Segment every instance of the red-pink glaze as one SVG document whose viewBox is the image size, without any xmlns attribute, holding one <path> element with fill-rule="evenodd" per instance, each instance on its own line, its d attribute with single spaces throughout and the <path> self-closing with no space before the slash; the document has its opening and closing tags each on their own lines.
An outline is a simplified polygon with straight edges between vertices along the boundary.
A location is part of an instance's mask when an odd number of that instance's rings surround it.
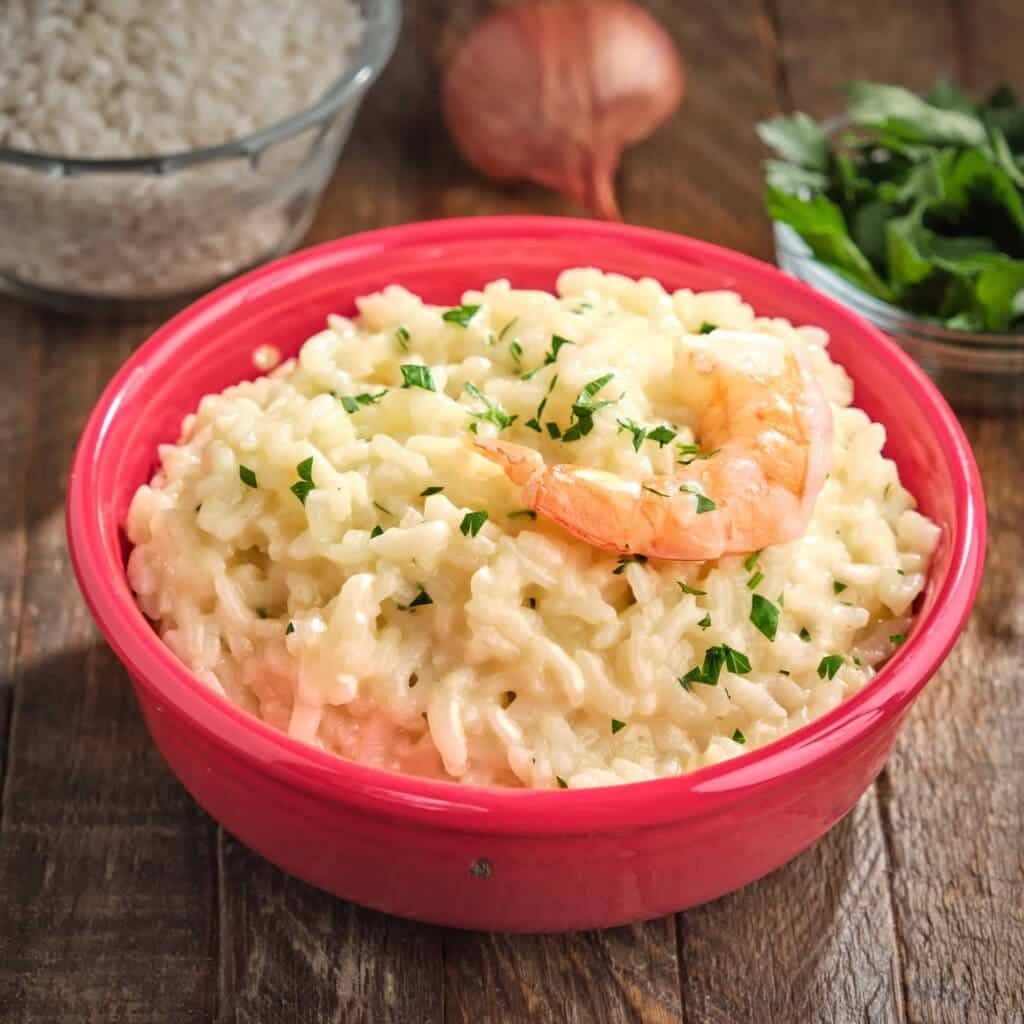
<svg viewBox="0 0 1024 1024">
<path fill-rule="evenodd" d="M 985 537 L 984 497 L 973 455 L 952 411 L 916 364 L 865 320 L 770 266 L 711 244 L 647 229 L 570 219 L 525 217 L 460 219 L 403 226 L 346 238 L 292 255 L 224 286 L 169 321 L 129 360 L 106 389 L 85 427 L 72 468 L 67 501 L 68 540 L 80 587 L 106 639 L 128 668 L 150 732 L 175 773 L 202 806 L 238 838 L 288 871 L 346 899 L 404 916 L 462 927 L 511 930 L 559 930 L 611 925 L 676 911 L 715 898 L 771 871 L 812 843 L 850 809 L 881 768 L 908 707 L 947 654 L 966 621 L 982 572 Z M 590 790 L 542 792 L 471 787 L 398 775 L 338 759 L 278 733 L 198 683 L 167 649 L 138 610 L 125 578 L 122 524 L 133 493 L 153 472 L 157 443 L 177 440 L 182 417 L 206 394 L 253 375 L 252 351 L 268 343 L 290 356 L 333 312 L 352 313 L 356 297 L 396 281 L 436 303 L 456 303 L 464 290 L 504 276 L 516 287 L 552 288 L 560 270 L 580 264 L 658 280 L 667 288 L 735 288 L 758 312 L 822 326 L 832 335 L 831 354 L 854 377 L 856 404 L 888 428 L 887 450 L 924 513 L 944 527 L 927 589 L 910 639 L 871 685 L 840 707 L 779 742 L 680 778 Z"/>
</svg>

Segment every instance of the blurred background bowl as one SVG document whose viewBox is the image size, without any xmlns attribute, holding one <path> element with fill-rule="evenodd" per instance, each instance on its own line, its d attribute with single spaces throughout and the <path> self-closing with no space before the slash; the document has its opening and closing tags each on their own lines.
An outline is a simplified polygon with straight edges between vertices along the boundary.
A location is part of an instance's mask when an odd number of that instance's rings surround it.
<svg viewBox="0 0 1024 1024">
<path fill-rule="evenodd" d="M 67 158 L 0 147 L 0 288 L 30 301 L 67 311 L 148 314 L 170 309 L 227 278 L 293 249 L 307 230 L 366 91 L 385 66 L 395 48 L 401 21 L 400 0 L 355 0 L 366 25 L 360 42 L 349 56 L 345 70 L 316 103 L 260 130 L 221 145 L 161 156 L 106 160 Z"/>
<path fill-rule="evenodd" d="M 867 293 L 816 259 L 806 243 L 789 224 L 773 222 L 776 258 L 779 267 L 863 316 L 895 341 L 922 366 L 954 407 L 962 411 L 997 412 L 1024 408 L 1024 333 L 975 332 L 951 330 L 935 320 L 926 319 L 892 305 Z"/>
</svg>

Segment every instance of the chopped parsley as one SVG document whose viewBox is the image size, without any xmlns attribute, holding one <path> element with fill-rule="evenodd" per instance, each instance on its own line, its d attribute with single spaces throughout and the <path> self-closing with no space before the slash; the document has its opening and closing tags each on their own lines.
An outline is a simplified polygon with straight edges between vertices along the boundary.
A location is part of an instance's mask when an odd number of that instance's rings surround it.
<svg viewBox="0 0 1024 1024">
<path fill-rule="evenodd" d="M 844 662 L 843 656 L 838 654 L 832 654 L 822 658 L 817 669 L 817 673 L 820 678 L 824 678 L 833 679 Z"/>
<path fill-rule="evenodd" d="M 779 674 L 783 676 L 789 677 L 791 674 L 789 670 L 781 669 L 780 668 L 779 673 Z"/>
<path fill-rule="evenodd" d="M 716 324 L 707 321 L 703 321 L 698 329 L 698 333 L 702 335 L 709 334 L 718 329 Z"/>
<path fill-rule="evenodd" d="M 254 489 L 258 487 L 257 479 L 254 471 L 250 468 L 241 464 L 239 467 L 239 474 L 241 482 L 247 486 Z"/>
<path fill-rule="evenodd" d="M 613 735 L 625 728 L 626 724 L 625 722 L 612 718 L 611 723 L 611 731 Z"/>
<path fill-rule="evenodd" d="M 347 413 L 352 414 L 358 411 L 360 406 L 369 406 L 378 402 L 389 392 L 385 389 L 375 394 L 367 393 L 363 393 L 353 396 L 343 396 L 332 393 L 341 403 L 344 409 Z"/>
<path fill-rule="evenodd" d="M 798 635 L 801 640 L 808 643 L 812 641 L 812 636 L 806 627 L 802 627 Z"/>
<path fill-rule="evenodd" d="M 695 496 L 697 500 L 696 505 L 697 514 L 702 514 L 713 511 L 717 508 L 716 503 L 700 492 L 695 484 L 685 484 L 680 487 L 680 492 L 690 493 Z"/>
<path fill-rule="evenodd" d="M 537 516 L 536 512 L 530 509 L 521 509 L 508 513 L 507 518 L 511 519 L 526 518 L 533 520 L 536 520 Z"/>
<path fill-rule="evenodd" d="M 403 380 L 402 388 L 406 389 L 416 387 L 436 393 L 436 388 L 430 368 L 419 364 L 404 364 L 399 367 Z"/>
<path fill-rule="evenodd" d="M 557 360 L 560 349 L 566 345 L 574 345 L 575 343 L 559 335 L 552 335 L 552 349 L 545 355 L 543 363 L 539 366 L 521 376 L 521 380 L 528 381 L 545 367 L 554 364 Z"/>
<path fill-rule="evenodd" d="M 702 629 L 707 629 L 711 627 L 712 621 L 709 612 L 696 624 Z"/>
<path fill-rule="evenodd" d="M 523 353 L 522 346 L 518 340 L 514 339 L 510 344 L 510 352 L 516 364 L 517 370 L 520 366 Z"/>
<path fill-rule="evenodd" d="M 836 595 L 840 594 L 847 589 L 847 584 L 837 581 L 833 581 L 833 590 Z"/>
<path fill-rule="evenodd" d="M 468 305 L 464 304 L 446 311 L 441 315 L 444 322 L 456 324 L 462 327 L 467 327 L 472 319 L 480 309 L 480 305 Z"/>
<path fill-rule="evenodd" d="M 584 312 L 593 308 L 593 304 L 588 301 L 583 301 L 576 306 L 572 311 L 576 314 L 581 316 Z"/>
<path fill-rule="evenodd" d="M 677 436 L 677 432 L 664 425 L 661 425 L 649 431 L 647 436 L 649 440 L 653 441 L 659 445 L 659 448 L 663 448 Z"/>
<path fill-rule="evenodd" d="M 562 436 L 561 431 L 557 423 L 550 421 L 545 424 L 545 426 L 549 435 L 553 440 L 557 440 Z"/>
<path fill-rule="evenodd" d="M 676 581 L 683 594 L 695 596 L 706 596 L 706 591 L 693 588 L 681 581 Z"/>
<path fill-rule="evenodd" d="M 889 641 L 896 646 L 900 646 L 905 643 L 907 638 L 906 634 L 893 634 L 889 636 Z"/>
<path fill-rule="evenodd" d="M 608 373 L 584 385 L 572 406 L 572 415 L 569 427 L 563 432 L 562 441 L 567 443 L 575 441 L 590 433 L 593 428 L 593 417 L 596 412 L 605 407 L 614 404 L 615 400 L 603 400 L 595 401 L 595 397 L 614 377 L 614 373 Z"/>
<path fill-rule="evenodd" d="M 641 554 L 635 555 L 624 555 L 619 558 L 617 566 L 613 571 L 613 575 L 621 575 L 624 571 L 627 564 L 632 563 L 643 564 L 647 562 L 647 557 Z"/>
<path fill-rule="evenodd" d="M 474 384 L 467 382 L 464 387 L 467 392 L 473 397 L 484 403 L 487 411 L 481 412 L 471 412 L 470 414 L 475 420 L 493 423 L 500 429 L 504 429 L 510 426 L 517 420 L 518 416 L 508 414 L 499 403 L 482 394 Z"/>
<path fill-rule="evenodd" d="M 662 448 L 673 440 L 677 436 L 677 432 L 664 425 L 653 428 L 645 428 L 629 418 L 617 420 L 618 432 L 627 431 L 632 434 L 632 443 L 634 450 L 638 452 L 645 440 L 652 440 Z"/>
<path fill-rule="evenodd" d="M 403 351 L 409 351 L 410 333 L 404 326 L 400 326 L 396 329 L 395 334 L 396 340 Z"/>
<path fill-rule="evenodd" d="M 373 539 L 380 536 L 385 532 L 383 528 L 379 525 L 375 525 L 370 534 L 370 538 Z"/>
<path fill-rule="evenodd" d="M 765 577 L 763 572 L 759 571 L 749 578 L 747 582 L 747 589 L 754 590 L 763 581 Z"/>
<path fill-rule="evenodd" d="M 290 490 L 300 501 L 304 506 L 309 493 L 316 487 L 312 474 L 313 459 L 311 455 L 297 465 L 296 470 L 299 480 L 291 486 Z"/>
<path fill-rule="evenodd" d="M 499 341 L 503 341 L 506 335 L 518 321 L 519 317 L 515 317 L 505 325 L 505 326 L 501 331 L 498 336 Z M 513 344 L 517 344 L 515 341 Z"/>
<path fill-rule="evenodd" d="M 440 493 L 444 490 L 443 486 L 433 485 L 426 488 L 420 493 L 419 497 L 428 497 L 432 495 Z"/>
<path fill-rule="evenodd" d="M 561 776 L 556 776 L 556 781 L 558 788 L 563 789 L 569 788 L 567 783 Z"/>
<path fill-rule="evenodd" d="M 671 497 L 668 493 L 660 491 L 653 487 L 645 485 L 641 485 L 643 490 L 661 497 L 666 498 Z"/>
<path fill-rule="evenodd" d="M 698 460 L 708 460 L 718 453 L 721 449 L 716 449 L 708 453 L 701 453 L 699 444 L 677 443 L 676 447 L 680 457 L 677 461 L 680 465 L 687 466 Z"/>
<path fill-rule="evenodd" d="M 540 423 L 540 419 L 543 414 L 550 396 L 558 381 L 558 374 L 554 374 L 549 384 L 546 393 L 539 403 L 534 417 L 527 421 L 524 425 L 529 428 L 541 434 L 542 430 Z M 552 427 L 560 433 L 559 429 L 556 424 L 549 423 L 547 426 L 549 434 L 554 438 L 556 436 L 552 431 Z"/>
<path fill-rule="evenodd" d="M 717 686 L 723 666 L 733 674 L 748 674 L 751 670 L 751 665 L 746 655 L 730 646 L 724 644 L 710 647 L 706 650 L 702 666 L 693 668 L 678 680 L 688 690 L 689 684 L 694 682 L 712 686 Z"/>
<path fill-rule="evenodd" d="M 746 741 L 745 736 L 741 730 L 737 728 L 734 732 L 732 736 L 732 740 L 738 744 L 744 745 Z"/>
<path fill-rule="evenodd" d="M 460 531 L 465 536 L 469 536 L 476 537 L 484 524 L 488 518 L 488 513 L 484 510 L 480 510 L 467 513 L 463 518 L 460 525 Z"/>
<path fill-rule="evenodd" d="M 752 552 L 746 559 L 743 564 L 744 569 L 749 572 L 752 570 L 757 563 L 762 553 L 763 549 Z"/>
<path fill-rule="evenodd" d="M 375 508 L 389 517 L 393 517 L 393 513 L 390 512 L 387 508 L 375 501 L 374 500 L 373 504 Z"/>
<path fill-rule="evenodd" d="M 295 633 L 295 627 L 293 622 L 289 621 L 286 628 L 285 633 L 286 636 Z"/>
<path fill-rule="evenodd" d="M 905 576 L 905 572 L 901 569 L 896 569 L 897 574 L 901 576 Z"/>
<path fill-rule="evenodd" d="M 774 641 L 776 636 L 779 618 L 779 608 L 769 600 L 758 594 L 754 594 L 752 598 L 752 604 L 750 616 L 750 620 L 761 633 L 770 641 Z"/>
<path fill-rule="evenodd" d="M 433 604 L 433 600 L 421 584 L 418 593 L 408 605 L 398 605 L 399 610 L 410 611 L 416 608 Z"/>
</svg>

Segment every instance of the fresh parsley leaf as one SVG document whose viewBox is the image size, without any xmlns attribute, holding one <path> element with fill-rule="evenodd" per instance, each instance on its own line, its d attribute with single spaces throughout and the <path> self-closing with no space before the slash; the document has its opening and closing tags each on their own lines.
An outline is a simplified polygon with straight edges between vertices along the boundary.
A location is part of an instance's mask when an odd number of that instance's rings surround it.
<svg viewBox="0 0 1024 1024">
<path fill-rule="evenodd" d="M 696 485 L 690 484 L 685 484 L 680 487 L 681 492 L 693 494 L 696 498 L 696 508 L 697 514 L 703 514 L 713 511 L 717 508 L 716 503 L 700 492 Z"/>
<path fill-rule="evenodd" d="M 436 386 L 430 368 L 419 364 L 404 364 L 399 367 L 403 380 L 402 389 L 417 387 L 429 391 L 436 392 Z"/>
<path fill-rule="evenodd" d="M 403 326 L 399 326 L 395 332 L 396 339 L 402 351 L 408 351 L 410 342 L 410 332 Z"/>
<path fill-rule="evenodd" d="M 380 536 L 385 532 L 383 528 L 378 524 L 373 527 L 373 528 L 370 534 L 370 538 L 373 539 Z"/>
<path fill-rule="evenodd" d="M 753 594 L 750 619 L 753 624 L 768 640 L 773 641 L 776 637 L 780 613 L 779 608 L 769 600 L 758 594 Z"/>
<path fill-rule="evenodd" d="M 677 584 L 683 594 L 697 596 L 706 596 L 706 591 L 694 588 L 691 587 L 682 581 L 677 581 Z"/>
<path fill-rule="evenodd" d="M 654 494 L 661 497 L 666 498 L 670 497 L 669 493 L 658 490 L 656 488 L 646 485 L 642 485 L 642 489 L 647 492 Z"/>
<path fill-rule="evenodd" d="M 289 621 L 286 628 L 285 633 L 286 636 L 295 633 L 295 627 L 293 622 Z"/>
<path fill-rule="evenodd" d="M 463 518 L 460 525 L 460 531 L 465 536 L 471 535 L 475 538 L 488 518 L 488 513 L 484 510 L 480 510 L 467 513 Z"/>
<path fill-rule="evenodd" d="M 304 506 L 309 493 L 316 487 L 312 474 L 313 457 L 311 456 L 297 464 L 296 470 L 299 480 L 291 486 L 290 490 Z"/>
<path fill-rule="evenodd" d="M 710 334 L 711 333 L 718 329 L 718 326 L 708 321 L 703 321 L 698 329 L 698 333 L 702 335 Z"/>
<path fill-rule="evenodd" d="M 705 630 L 711 627 L 712 621 L 709 613 L 708 612 L 697 624 L 700 628 Z"/>
<path fill-rule="evenodd" d="M 521 363 L 523 352 L 522 346 L 518 340 L 512 340 L 509 350 L 518 368 Z"/>
<path fill-rule="evenodd" d="M 522 375 L 521 379 L 525 381 L 530 379 L 547 366 L 555 363 L 561 348 L 567 345 L 574 345 L 575 343 L 559 335 L 552 335 L 552 347 L 546 355 L 542 364 L 533 370 Z"/>
<path fill-rule="evenodd" d="M 763 572 L 759 571 L 748 579 L 747 584 L 747 589 L 754 590 L 763 581 L 765 577 Z"/>
<path fill-rule="evenodd" d="M 757 132 L 762 142 L 774 151 L 780 158 L 788 163 L 823 172 L 827 170 L 829 161 L 829 147 L 824 131 L 816 121 L 805 113 L 798 112 L 792 115 L 779 117 L 760 123 L 757 127 Z"/>
<path fill-rule="evenodd" d="M 808 643 L 812 641 L 812 636 L 806 627 L 802 627 L 798 634 L 800 639 L 804 642 Z"/>
<path fill-rule="evenodd" d="M 536 520 L 537 516 L 536 512 L 530 509 L 519 509 L 508 514 L 507 518 L 511 519 L 526 518 L 533 520 Z"/>
<path fill-rule="evenodd" d="M 817 673 L 820 678 L 824 678 L 833 679 L 844 662 L 843 656 L 838 654 L 824 656 L 820 661 L 817 669 Z"/>
<path fill-rule="evenodd" d="M 847 589 L 847 585 L 839 581 L 833 581 L 833 590 L 836 595 L 840 594 Z"/>
<path fill-rule="evenodd" d="M 519 416 L 508 414 L 500 404 L 481 393 L 477 387 L 468 381 L 465 385 L 465 390 L 473 397 L 484 403 L 485 407 L 485 412 L 473 412 L 469 414 L 479 421 L 489 422 L 497 426 L 500 430 L 509 427 L 517 420 Z"/>
<path fill-rule="evenodd" d="M 660 449 L 662 448 L 673 440 L 677 436 L 677 432 L 664 425 L 661 425 L 649 431 L 647 435 L 648 439 L 657 443 Z"/>
<path fill-rule="evenodd" d="M 410 611 L 416 608 L 433 604 L 433 600 L 421 584 L 417 594 L 414 598 L 408 605 L 398 605 L 399 610 L 406 611 Z"/>
<path fill-rule="evenodd" d="M 626 724 L 625 722 L 615 719 L 611 719 L 611 731 L 613 735 L 625 728 Z"/>
<path fill-rule="evenodd" d="M 428 497 L 435 494 L 441 493 L 444 489 L 444 487 L 439 485 L 431 485 L 420 492 L 420 497 Z"/>
<path fill-rule="evenodd" d="M 549 435 L 553 440 L 558 440 L 562 435 L 561 431 L 557 423 L 550 421 L 545 424 L 545 426 Z"/>
<path fill-rule="evenodd" d="M 456 324 L 464 328 L 467 327 L 472 319 L 480 309 L 480 305 L 469 305 L 465 304 L 449 309 L 441 315 L 444 322 Z"/>
<path fill-rule="evenodd" d="M 505 326 L 498 335 L 498 341 L 504 341 L 506 335 L 518 322 L 519 318 L 515 317 L 505 325 Z M 518 342 L 513 341 L 512 345 L 518 346 Z M 520 355 L 522 350 L 520 345 L 519 349 Z"/>
<path fill-rule="evenodd" d="M 743 566 L 746 571 L 750 572 L 757 563 L 762 553 L 762 549 L 752 552 L 744 561 Z"/>
<path fill-rule="evenodd" d="M 618 428 L 617 433 L 624 431 L 629 431 L 632 435 L 632 444 L 635 451 L 639 452 L 642 445 L 647 436 L 647 430 L 630 419 L 617 419 Z"/>
<path fill-rule="evenodd" d="M 620 575 L 624 572 L 626 565 L 631 563 L 642 564 L 646 563 L 648 560 L 646 556 L 638 554 L 636 555 L 624 555 L 619 557 L 617 566 L 613 571 L 613 575 Z"/>
<path fill-rule="evenodd" d="M 739 651 L 727 645 L 723 645 L 726 667 L 731 673 L 738 674 L 748 674 L 751 670 L 751 665 L 746 655 Z"/>
<path fill-rule="evenodd" d="M 241 464 L 239 467 L 239 474 L 241 482 L 247 486 L 254 489 L 258 487 L 257 479 L 254 471 L 250 468 Z"/>
<path fill-rule="evenodd" d="M 363 393 L 353 396 L 348 396 L 334 395 L 342 404 L 345 411 L 350 414 L 357 412 L 361 406 L 369 406 L 377 403 L 388 393 L 387 388 L 375 394 L 371 393 Z"/>
<path fill-rule="evenodd" d="M 889 636 L 889 641 L 896 646 L 900 646 L 906 642 L 907 638 L 906 634 L 893 634 Z"/>
<path fill-rule="evenodd" d="M 734 732 L 732 736 L 732 740 L 738 744 L 742 745 L 746 743 L 746 739 L 742 731 L 738 727 Z"/>
</svg>

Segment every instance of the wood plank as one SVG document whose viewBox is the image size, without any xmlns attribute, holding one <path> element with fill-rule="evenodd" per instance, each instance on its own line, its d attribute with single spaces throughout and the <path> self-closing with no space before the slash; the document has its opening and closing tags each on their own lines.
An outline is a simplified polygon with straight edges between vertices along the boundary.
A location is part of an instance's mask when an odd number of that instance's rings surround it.
<svg viewBox="0 0 1024 1024">
<path fill-rule="evenodd" d="M 0 491 L 0 807 L 7 760 L 7 746 L 13 691 L 13 677 L 22 610 L 27 548 L 26 499 L 35 428 L 38 415 L 41 344 L 37 322 L 33 314 L 12 301 L 0 300 L 0 360 L 6 371 L 0 380 L 0 462 L 5 468 L 5 486 Z"/>
<path fill-rule="evenodd" d="M 685 973 L 685 1000 L 688 1019 L 708 1024 L 766 1021 L 832 1022 L 847 1021 L 895 1022 L 904 1020 L 899 966 L 886 872 L 887 856 L 874 793 L 869 791 L 850 814 L 821 841 L 778 872 L 730 896 L 682 915 L 680 945 Z"/>
<path fill-rule="evenodd" d="M 222 953 L 220 1022 L 243 1024 L 379 1024 L 416 1024 L 443 1019 L 443 996 L 440 981 L 440 931 L 351 905 L 287 876 L 231 838 L 226 836 L 221 847 L 223 877 L 228 880 L 223 893 L 224 920 L 230 923 L 229 945 Z"/>
<path fill-rule="evenodd" d="M 1004 82 L 1011 84 L 1020 92 L 1024 91 L 1024 69 L 1021 64 L 1020 53 L 1021 34 L 1024 29 L 1024 10 L 1018 0 L 954 0 L 958 31 L 963 53 L 961 73 L 971 89 L 986 90 Z"/>
<path fill-rule="evenodd" d="M 63 532 L 63 491 L 74 442 L 100 388 L 145 329 L 139 326 L 115 328 L 33 313 L 42 337 L 39 407 L 42 411 L 31 456 L 32 484 L 26 488 L 26 515 L 30 523 L 23 610 L 14 680 L 14 701 L 0 843 L 0 919 L 9 924 L 0 931 L 0 1000 L 6 1022 L 57 1020 L 119 1021 L 124 1020 L 196 1021 L 209 1019 L 214 1007 L 212 834 L 208 823 L 172 779 L 146 735 L 124 672 L 97 636 L 73 580 Z"/>
<path fill-rule="evenodd" d="M 898 742 L 880 791 L 891 844 L 896 920 L 902 943 L 910 1021 L 1011 1021 L 1024 1019 L 1024 793 L 1024 675 L 1024 583 L 1019 570 L 1024 554 L 1020 525 L 1024 518 L 1024 478 L 1018 454 L 1024 444 L 1024 416 L 969 419 L 965 422 L 984 477 L 989 507 L 990 536 L 986 575 L 967 632 L 915 707 Z"/>
<path fill-rule="evenodd" d="M 669 1024 L 682 1018 L 673 918 L 667 917 L 657 921 L 601 931 L 541 936 L 448 932 L 445 938 L 446 992 L 446 1020 L 455 1024 L 474 1024 L 481 1021 L 547 1021 L 574 1024 L 638 1022 L 642 1024 Z"/>
</svg>

